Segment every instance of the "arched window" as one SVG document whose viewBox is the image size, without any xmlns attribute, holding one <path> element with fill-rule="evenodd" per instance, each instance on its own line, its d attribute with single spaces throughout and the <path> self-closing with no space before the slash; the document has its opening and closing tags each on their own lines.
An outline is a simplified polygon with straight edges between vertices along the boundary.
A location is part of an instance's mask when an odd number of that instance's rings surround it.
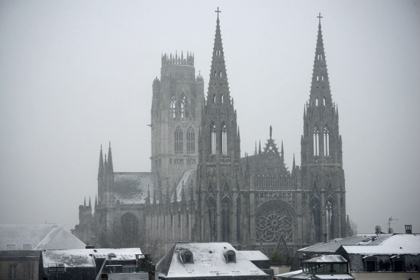
<svg viewBox="0 0 420 280">
<path fill-rule="evenodd" d="M 214 93 L 213 98 L 213 104 L 216 103 L 216 95 Z"/>
<path fill-rule="evenodd" d="M 189 127 L 187 131 L 187 136 L 186 134 L 187 142 L 187 153 L 190 154 L 195 153 L 195 132 L 193 128 L 191 127 Z"/>
<path fill-rule="evenodd" d="M 222 71 L 219 72 L 219 73 L 220 78 L 221 77 L 223 76 Z"/>
<path fill-rule="evenodd" d="M 216 154 L 216 128 L 214 124 L 211 127 L 211 154 Z"/>
<path fill-rule="evenodd" d="M 174 95 L 171 99 L 170 108 L 170 113 L 172 118 L 175 119 L 176 117 L 176 100 Z"/>
<path fill-rule="evenodd" d="M 319 103 L 318 96 L 315 101 L 315 106 L 318 106 L 318 101 Z"/>
<path fill-rule="evenodd" d="M 224 103 L 224 97 L 222 93 L 221 96 L 221 103 Z"/>
<path fill-rule="evenodd" d="M 223 155 L 227 155 L 228 151 L 227 153 L 227 128 L 225 124 L 222 126 L 221 137 L 222 142 L 221 140 L 222 148 L 221 146 L 222 153 Z"/>
<path fill-rule="evenodd" d="M 230 199 L 226 198 L 222 200 L 222 223 L 221 227 L 222 231 L 222 241 L 229 242 L 230 242 L 230 234 L 231 214 L 231 204 Z"/>
<path fill-rule="evenodd" d="M 330 141 L 329 131 L 327 126 L 325 126 L 324 129 L 323 139 L 324 143 L 324 154 L 325 156 L 329 156 L 330 154 L 330 150 L 329 152 L 330 146 L 330 145 L 329 141 L 330 143 L 329 139 Z"/>
<path fill-rule="evenodd" d="M 327 98 L 323 97 L 323 106 L 327 105 L 326 104 L 326 99 Z"/>
<path fill-rule="evenodd" d="M 214 72 L 214 77 L 217 77 L 217 71 Z"/>
<path fill-rule="evenodd" d="M 174 136 L 174 141 L 175 139 L 174 146 L 175 153 L 183 153 L 183 133 L 182 129 L 178 126 L 175 131 Z"/>
<path fill-rule="evenodd" d="M 315 156 L 319 156 L 319 131 L 317 127 L 318 126 L 315 126 L 313 134 L 313 155 Z"/>
<path fill-rule="evenodd" d="M 133 214 L 129 212 L 129 213 L 124 214 L 121 218 L 121 236 L 125 236 L 122 240 L 123 244 L 121 245 L 124 247 L 131 247 L 138 246 L 139 238 L 139 221 L 137 217 Z"/>
</svg>

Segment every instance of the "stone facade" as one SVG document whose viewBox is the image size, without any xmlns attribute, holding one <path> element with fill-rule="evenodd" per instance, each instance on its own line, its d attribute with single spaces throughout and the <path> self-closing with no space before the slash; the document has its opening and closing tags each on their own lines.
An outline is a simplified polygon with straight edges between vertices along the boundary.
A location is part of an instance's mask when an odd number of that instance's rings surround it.
<svg viewBox="0 0 420 280">
<path fill-rule="evenodd" d="M 203 77 L 195 75 L 193 55 L 164 55 L 162 59 L 161 78 L 153 81 L 152 124 L 152 173 L 118 173 L 113 171 L 111 147 L 106 158 L 100 151 L 98 182 L 98 198 L 95 202 L 94 213 L 91 204 L 79 207 L 80 221 L 75 230 L 76 235 L 85 242 L 101 246 L 110 245 L 102 235 L 117 227 L 124 238 L 123 246 L 136 246 L 140 239 L 147 245 L 159 240 L 166 252 L 175 242 L 185 241 L 204 242 L 229 242 L 239 249 L 258 249 L 267 253 L 277 249 L 290 253 L 303 245 L 347 236 L 349 231 L 348 220 L 346 215 L 344 171 L 342 165 L 342 141 L 339 132 L 338 111 L 332 100 L 331 95 L 320 24 L 319 24 L 311 91 L 304 112 L 304 129 L 301 141 L 301 167 L 293 165 L 290 172 L 285 164 L 283 145 L 279 147 L 272 137 L 272 127 L 266 144 L 255 148 L 255 154 L 240 158 L 240 134 L 237 122 L 237 114 L 229 89 L 220 29 L 219 17 L 217 22 L 208 92 L 205 99 Z"/>
</svg>

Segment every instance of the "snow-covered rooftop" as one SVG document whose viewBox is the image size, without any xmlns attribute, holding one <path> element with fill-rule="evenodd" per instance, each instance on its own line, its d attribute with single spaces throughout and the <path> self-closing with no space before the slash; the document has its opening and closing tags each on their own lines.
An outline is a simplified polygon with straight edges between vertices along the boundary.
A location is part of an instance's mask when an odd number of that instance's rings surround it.
<svg viewBox="0 0 420 280">
<path fill-rule="evenodd" d="M 237 252 L 246 258 L 251 261 L 268 261 L 269 259 L 267 256 L 260 251 L 258 250 L 242 250 Z"/>
<path fill-rule="evenodd" d="M 420 235 L 416 234 L 394 234 L 389 237 L 378 244 L 360 244 L 354 245 L 344 245 L 343 248 L 347 253 L 352 254 L 369 254 L 382 255 L 403 254 L 407 254 L 416 255 L 420 254 Z"/>
<path fill-rule="evenodd" d="M 95 266 L 95 259 L 102 258 L 106 259 L 119 260 L 136 260 L 136 254 L 142 254 L 140 248 L 131 248 L 117 249 L 107 248 L 105 249 L 85 249 L 63 250 L 46 250 L 42 251 L 43 264 L 44 268 L 48 268 L 49 264 L 57 263 L 61 263 L 65 265 L 65 267 L 88 267 Z"/>
<path fill-rule="evenodd" d="M 68 230 L 57 224 L 0 224 L 0 250 L 32 250 L 55 249 L 78 249 L 85 248 L 86 245 Z"/>
<path fill-rule="evenodd" d="M 347 260 L 340 255 L 321 255 L 312 258 L 308 260 L 303 261 L 302 263 L 347 263 Z"/>
<path fill-rule="evenodd" d="M 151 197 L 153 197 L 154 187 L 157 186 L 157 178 L 156 174 L 148 172 L 114 172 L 114 197 L 115 201 L 118 201 L 123 204 L 138 204 L 145 203 L 149 191 Z"/>
<path fill-rule="evenodd" d="M 227 276 L 231 277 L 250 276 L 268 276 L 266 274 L 241 254 L 231 245 L 225 242 L 214 242 L 210 243 L 177 243 L 157 265 L 157 270 L 160 276 L 166 278 L 187 278 L 204 277 Z M 179 255 L 182 250 L 188 250 L 192 252 L 193 256 L 193 263 L 184 263 L 180 260 Z M 224 252 L 230 251 L 230 250 L 236 253 L 236 262 L 231 262 L 227 263 L 224 257 Z"/>
<path fill-rule="evenodd" d="M 375 245 L 379 244 L 393 235 L 389 234 L 379 234 L 381 235 L 373 234 L 358 234 L 353 236 L 345 238 L 336 238 L 324 243 L 318 243 L 314 245 L 303 248 L 298 250 L 298 252 L 305 253 L 305 252 L 322 253 L 335 253 L 340 246 L 349 245 Z"/>
<path fill-rule="evenodd" d="M 276 279 L 324 279 L 335 280 L 333 279 L 342 280 L 350 280 L 354 279 L 351 275 L 347 274 L 332 274 L 334 275 L 328 274 L 317 274 L 314 276 L 311 274 L 305 273 L 301 270 L 295 270 L 297 271 L 287 272 L 289 273 L 280 274 L 275 276 Z"/>
</svg>

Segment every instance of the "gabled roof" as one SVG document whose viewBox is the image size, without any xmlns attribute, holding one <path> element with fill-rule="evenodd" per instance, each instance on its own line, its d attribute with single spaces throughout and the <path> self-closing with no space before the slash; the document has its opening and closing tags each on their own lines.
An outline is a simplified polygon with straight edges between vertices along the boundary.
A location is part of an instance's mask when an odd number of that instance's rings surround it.
<svg viewBox="0 0 420 280">
<path fill-rule="evenodd" d="M 248 259 L 238 252 L 231 244 L 224 242 L 214 242 L 210 243 L 181 243 L 175 244 L 173 248 L 162 258 L 157 265 L 157 271 L 160 277 L 167 278 L 187 278 L 224 276 L 229 277 L 256 276 L 268 276 Z M 191 251 L 193 256 L 193 263 L 183 263 L 178 256 L 179 253 L 186 250 Z M 231 262 L 227 263 L 224 257 L 224 252 L 233 251 L 236 255 L 236 262 Z"/>
<path fill-rule="evenodd" d="M 80 249 L 85 248 L 86 245 L 68 230 L 57 224 L 0 224 L 0 250 L 32 250 L 55 249 Z M 7 246 L 9 244 L 13 244 L 15 245 L 13 249 Z"/>
</svg>

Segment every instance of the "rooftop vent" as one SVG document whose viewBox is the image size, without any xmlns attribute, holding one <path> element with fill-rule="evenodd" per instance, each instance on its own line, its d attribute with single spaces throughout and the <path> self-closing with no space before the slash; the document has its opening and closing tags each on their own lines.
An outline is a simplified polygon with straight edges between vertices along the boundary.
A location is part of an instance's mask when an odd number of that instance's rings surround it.
<svg viewBox="0 0 420 280">
<path fill-rule="evenodd" d="M 226 263 L 232 263 L 230 262 L 236 263 L 236 255 L 234 251 L 232 250 L 224 250 L 223 253 Z"/>
<path fill-rule="evenodd" d="M 181 249 L 178 253 L 178 256 L 181 262 L 185 264 L 186 263 L 194 263 L 193 260 L 193 255 L 191 251 L 186 249 L 182 250 Z"/>
</svg>

